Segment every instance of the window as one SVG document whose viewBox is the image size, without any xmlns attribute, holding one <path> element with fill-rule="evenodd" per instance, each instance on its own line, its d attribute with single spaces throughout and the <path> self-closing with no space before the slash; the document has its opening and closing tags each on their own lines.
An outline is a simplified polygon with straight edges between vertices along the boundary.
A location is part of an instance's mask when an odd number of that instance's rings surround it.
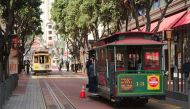
<svg viewBox="0 0 190 109">
<path fill-rule="evenodd" d="M 144 53 L 144 69 L 147 70 L 159 70 L 160 68 L 160 64 L 159 59 L 160 55 L 158 51 L 148 51 Z"/>
<path fill-rule="evenodd" d="M 48 25 L 48 28 L 51 29 L 52 29 L 52 25 Z"/>
<path fill-rule="evenodd" d="M 101 72 L 105 72 L 106 68 L 106 55 L 105 48 L 100 48 L 99 50 L 98 48 L 97 54 L 98 52 L 97 56 L 98 54 L 97 66 L 98 64 L 97 68 L 98 66 L 97 71 Z"/>
<path fill-rule="evenodd" d="M 128 46 L 126 50 L 126 56 L 127 54 L 126 59 L 126 68 L 129 70 L 141 70 L 142 69 L 141 66 L 142 62 L 140 61 L 142 61 L 141 56 L 142 50 L 142 46 Z"/>
<path fill-rule="evenodd" d="M 117 48 L 116 51 L 117 49 L 116 54 L 116 70 L 125 70 L 124 59 L 124 48 Z"/>
<path fill-rule="evenodd" d="M 45 56 L 45 63 L 48 63 L 49 61 L 49 60 L 48 56 Z"/>
<path fill-rule="evenodd" d="M 52 37 L 47 38 L 50 40 L 52 40 Z"/>
<path fill-rule="evenodd" d="M 38 56 L 34 56 L 34 63 L 38 63 Z"/>
<path fill-rule="evenodd" d="M 52 34 L 52 31 L 48 31 L 48 34 Z"/>
<path fill-rule="evenodd" d="M 43 55 L 39 56 L 40 60 L 39 58 L 40 64 L 42 64 L 44 63 L 44 56 Z"/>
<path fill-rule="evenodd" d="M 159 8 L 160 6 L 160 0 L 154 0 L 152 7 L 153 10 Z"/>
</svg>

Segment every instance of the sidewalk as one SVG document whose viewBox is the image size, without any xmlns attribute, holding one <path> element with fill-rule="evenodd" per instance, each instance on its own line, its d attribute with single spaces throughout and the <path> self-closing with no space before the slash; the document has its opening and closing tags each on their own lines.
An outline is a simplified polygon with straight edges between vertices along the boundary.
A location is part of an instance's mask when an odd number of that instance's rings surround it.
<svg viewBox="0 0 190 109">
<path fill-rule="evenodd" d="M 39 81 L 35 79 L 32 79 L 31 76 L 28 76 L 24 74 L 20 74 L 22 75 L 19 75 L 19 79 L 18 86 L 15 90 L 10 98 L 7 102 L 4 107 L 4 109 L 45 109 L 44 101 L 43 101 L 41 89 L 39 83 Z"/>
</svg>

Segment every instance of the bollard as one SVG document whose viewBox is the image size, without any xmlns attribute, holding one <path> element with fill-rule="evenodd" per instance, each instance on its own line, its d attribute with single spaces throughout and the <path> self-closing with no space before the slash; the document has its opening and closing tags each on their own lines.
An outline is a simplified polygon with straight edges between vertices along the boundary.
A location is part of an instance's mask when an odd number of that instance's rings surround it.
<svg viewBox="0 0 190 109">
<path fill-rule="evenodd" d="M 190 109 L 190 80 L 188 80 L 188 109 Z"/>
</svg>

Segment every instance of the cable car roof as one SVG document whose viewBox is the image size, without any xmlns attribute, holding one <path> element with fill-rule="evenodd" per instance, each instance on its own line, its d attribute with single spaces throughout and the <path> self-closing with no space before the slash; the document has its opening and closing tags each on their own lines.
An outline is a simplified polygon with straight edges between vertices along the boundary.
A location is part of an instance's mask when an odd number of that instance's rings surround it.
<svg viewBox="0 0 190 109">
<path fill-rule="evenodd" d="M 134 31 L 129 31 L 131 32 L 117 32 L 108 37 L 105 37 L 98 40 L 99 41 L 100 41 L 111 38 L 116 37 L 118 36 L 116 35 L 120 35 L 124 34 L 128 35 L 133 34 L 142 34 L 147 35 L 145 34 L 150 35 L 154 35 L 154 33 L 150 32 Z"/>
<path fill-rule="evenodd" d="M 107 44 L 108 45 L 162 45 L 166 44 L 158 41 L 147 39 L 146 39 L 139 37 L 129 37 L 127 38 L 126 38 L 122 40 L 115 41 L 111 43 Z"/>
</svg>

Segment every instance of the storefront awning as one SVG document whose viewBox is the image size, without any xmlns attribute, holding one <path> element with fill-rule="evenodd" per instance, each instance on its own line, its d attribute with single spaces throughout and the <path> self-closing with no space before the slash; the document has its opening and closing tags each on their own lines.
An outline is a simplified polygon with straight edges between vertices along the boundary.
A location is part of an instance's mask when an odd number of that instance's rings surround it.
<svg viewBox="0 0 190 109">
<path fill-rule="evenodd" d="M 145 27 L 144 26 L 139 28 L 141 29 L 139 30 L 142 30 L 144 33 L 143 29 L 144 30 Z M 130 31 L 134 32 L 137 32 L 138 30 L 139 29 L 135 29 Z"/>
<path fill-rule="evenodd" d="M 188 11 L 177 23 L 173 26 L 176 27 L 190 23 L 190 11 Z"/>
<path fill-rule="evenodd" d="M 182 22 L 180 19 L 188 12 L 184 11 L 182 12 L 181 12 L 177 14 L 164 18 L 162 22 L 161 22 L 159 27 L 158 32 L 160 32 L 173 27 L 177 22 L 178 25 L 179 21 L 178 23 L 179 19 L 181 21 L 182 24 L 180 25 L 183 25 L 183 23 L 190 23 L 190 12 L 188 17 L 188 14 L 187 16 L 187 20 L 186 18 L 184 22 L 184 19 Z M 151 27 L 150 32 L 154 32 L 153 31 L 157 25 L 158 23 L 158 21 L 151 23 Z M 141 28 L 142 31 L 146 31 L 146 27 L 144 26 L 142 27 Z M 138 31 L 136 28 L 135 30 L 131 30 L 134 31 Z"/>
<path fill-rule="evenodd" d="M 154 30 L 158 23 L 158 21 L 151 23 L 150 33 L 151 32 Z M 144 27 L 142 31 L 144 31 L 142 32 L 146 31 L 146 27 Z"/>
<path fill-rule="evenodd" d="M 167 17 L 164 19 L 163 20 L 160 25 L 158 31 L 159 32 L 160 32 L 173 27 L 184 15 L 186 12 L 187 11 L 182 11 L 184 12 L 181 12 L 177 14 Z"/>
<path fill-rule="evenodd" d="M 164 43 L 152 40 L 142 38 L 138 37 L 134 38 L 135 37 L 129 37 L 131 38 L 126 38 L 122 40 L 117 41 L 107 44 L 108 45 L 163 45 Z"/>
</svg>

